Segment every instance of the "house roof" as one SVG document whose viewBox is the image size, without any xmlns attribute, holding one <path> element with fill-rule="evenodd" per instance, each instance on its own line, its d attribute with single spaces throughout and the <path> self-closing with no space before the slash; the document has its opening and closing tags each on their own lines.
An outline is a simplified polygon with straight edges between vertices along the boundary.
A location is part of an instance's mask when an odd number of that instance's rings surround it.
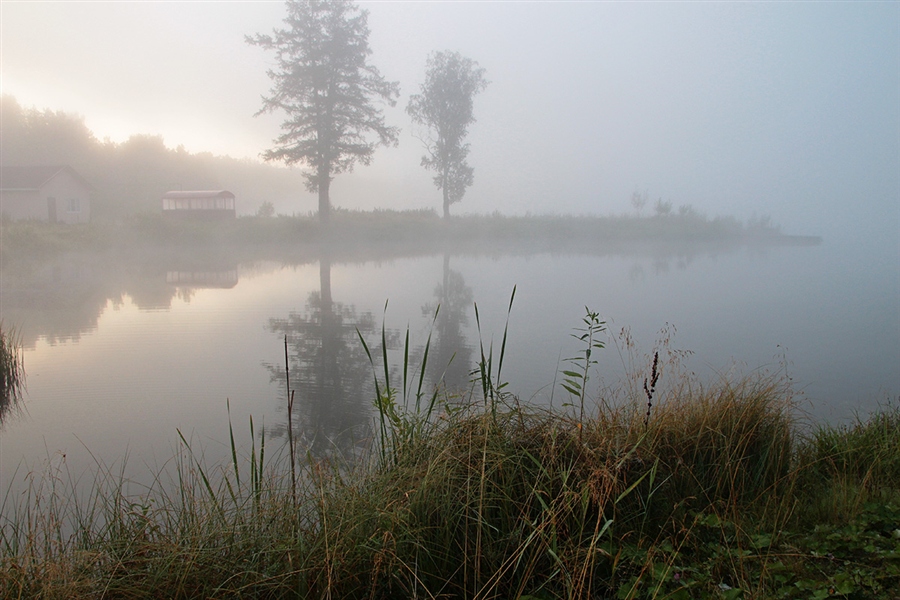
<svg viewBox="0 0 900 600">
<path fill-rule="evenodd" d="M 62 171 L 68 172 L 71 176 L 88 189 L 94 189 L 75 170 L 66 165 L 36 165 L 34 166 L 6 166 L 0 167 L 0 189 L 9 191 L 16 190 L 38 190 L 55 176 Z"/>
<path fill-rule="evenodd" d="M 163 195 L 163 199 L 186 199 L 209 198 L 235 198 L 234 194 L 226 190 L 208 190 L 204 191 L 171 191 L 167 192 Z"/>
</svg>

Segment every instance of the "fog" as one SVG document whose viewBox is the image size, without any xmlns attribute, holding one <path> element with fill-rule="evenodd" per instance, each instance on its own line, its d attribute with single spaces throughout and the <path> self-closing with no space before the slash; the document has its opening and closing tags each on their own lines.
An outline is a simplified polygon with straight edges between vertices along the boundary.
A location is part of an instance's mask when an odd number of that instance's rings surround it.
<svg viewBox="0 0 900 600">
<path fill-rule="evenodd" d="M 476 99 L 469 163 L 475 168 L 475 182 L 455 211 L 475 213 L 620 213 L 632 210 L 628 200 L 635 190 L 712 215 L 769 215 L 787 231 L 871 244 L 896 272 L 900 218 L 900 5 L 893 3 L 440 3 L 362 2 L 369 13 L 371 60 L 387 79 L 401 82 L 401 100 L 386 112 L 388 123 L 403 128 L 398 147 L 378 149 L 372 165 L 338 177 L 332 187 L 332 203 L 343 208 L 439 208 L 439 195 L 419 163 L 421 148 L 403 108 L 423 80 L 425 56 L 433 50 L 458 50 L 484 67 L 491 86 Z M 265 73 L 273 57 L 245 43 L 244 36 L 280 28 L 285 6 L 278 2 L 198 3 L 3 2 L 0 6 L 2 90 L 24 105 L 80 113 L 98 138 L 120 141 L 135 133 L 160 134 L 168 147 L 184 146 L 188 151 L 256 158 L 278 133 L 282 115 L 253 116 L 271 85 Z M 296 198 L 280 200 L 275 209 L 284 213 L 314 211 L 314 197 L 299 190 Z"/>
<path fill-rule="evenodd" d="M 591 309 L 609 321 L 609 347 L 601 352 L 591 394 L 636 381 L 655 350 L 668 352 L 704 381 L 773 373 L 798 393 L 798 406 L 814 419 L 839 421 L 870 413 L 900 388 L 900 2 L 360 2 L 369 13 L 371 63 L 402 89 L 396 107 L 385 107 L 386 124 L 402 128 L 398 146 L 376 149 L 372 164 L 335 177 L 330 192 L 332 206 L 344 209 L 418 209 L 410 214 L 340 214 L 327 228 L 310 218 L 276 219 L 272 214 L 308 216 L 318 209 L 297 171 L 257 164 L 280 131 L 283 113 L 256 115 L 270 91 L 274 57 L 244 37 L 283 27 L 283 2 L 1 2 L 0 7 L 0 86 L 8 112 L 0 159 L 4 166 L 80 157 L 95 179 L 89 226 L 72 228 L 3 222 L 0 322 L 12 325 L 22 344 L 29 385 L 21 413 L 0 410 L 0 476 L 58 452 L 80 470 L 123 451 L 167 459 L 176 429 L 212 442 L 226 461 L 223 433 L 252 416 L 275 438 L 289 430 L 317 451 L 369 436 L 373 395 L 370 363 L 358 337 L 377 343 L 379 327 L 395 361 L 405 331 L 417 356 L 433 340 L 430 382 L 463 397 L 479 350 L 510 334 L 504 375 L 517 399 L 560 406 L 560 366 L 576 351 L 571 333 Z M 478 62 L 490 83 L 474 102 L 476 121 L 469 130 L 474 183 L 446 221 L 419 209 L 441 211 L 441 193 L 419 163 L 424 149 L 404 108 L 423 82 L 429 52 L 453 50 Z M 227 217 L 196 227 L 160 209 L 165 190 L 198 190 L 213 185 L 233 192 Z M 298 393 L 298 413 L 288 415 L 282 361 L 288 361 Z M 57 139 L 26 123 L 25 115 L 63 132 Z M 46 220 L 57 220 L 56 197 L 46 193 Z M 480 218 L 495 215 L 558 215 L 540 219 Z M 635 192 L 649 201 L 641 214 L 631 201 Z M 653 216 L 658 198 L 674 210 Z M 663 384 L 676 391 L 681 380 L 667 374 Z M 61 211 L 82 215 L 79 203 Z"/>
</svg>

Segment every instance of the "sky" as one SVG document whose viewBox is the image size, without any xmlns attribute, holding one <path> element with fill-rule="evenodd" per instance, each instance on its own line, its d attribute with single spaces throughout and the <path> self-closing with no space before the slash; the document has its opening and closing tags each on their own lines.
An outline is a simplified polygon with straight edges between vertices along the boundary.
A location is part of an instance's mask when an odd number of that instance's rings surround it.
<svg viewBox="0 0 900 600">
<path fill-rule="evenodd" d="M 332 203 L 347 208 L 440 208 L 440 194 L 418 162 L 423 151 L 403 107 L 423 81 L 426 56 L 436 50 L 456 50 L 484 66 L 490 85 L 475 101 L 476 122 L 468 135 L 476 181 L 454 212 L 617 214 L 634 211 L 629 199 L 635 190 L 677 206 L 690 205 L 709 216 L 732 215 L 742 219 L 768 215 L 787 232 L 881 240 L 900 257 L 900 3 L 894 2 L 360 2 L 369 13 L 371 61 L 388 80 L 401 82 L 398 106 L 384 109 L 388 123 L 402 128 L 398 147 L 378 149 L 372 165 L 338 177 L 332 187 Z M 98 138 L 120 141 L 135 133 L 162 135 L 168 147 L 257 159 L 278 133 L 282 114 L 254 116 L 271 86 L 265 71 L 274 65 L 273 55 L 246 43 L 244 37 L 282 27 L 283 2 L 0 2 L 0 87 L 23 105 L 79 113 Z M 279 211 L 314 211 L 315 198 L 303 195 L 296 207 L 278 206 Z"/>
</svg>

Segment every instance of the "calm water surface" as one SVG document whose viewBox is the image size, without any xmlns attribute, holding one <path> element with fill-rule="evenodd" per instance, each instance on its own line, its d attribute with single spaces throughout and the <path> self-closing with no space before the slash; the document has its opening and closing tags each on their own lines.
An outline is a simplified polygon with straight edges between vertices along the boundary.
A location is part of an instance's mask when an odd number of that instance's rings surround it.
<svg viewBox="0 0 900 600">
<path fill-rule="evenodd" d="M 121 464 L 127 454 L 126 475 L 135 476 L 164 464 L 176 452 L 179 431 L 213 462 L 227 457 L 229 414 L 241 444 L 249 444 L 249 421 L 266 430 L 267 444 L 282 444 L 285 437 L 284 335 L 288 337 L 291 377 L 296 393 L 294 436 L 315 454 L 351 449 L 372 434 L 372 369 L 357 336 L 358 329 L 374 349 L 380 344 L 382 322 L 386 326 L 390 359 L 398 382 L 402 340 L 408 326 L 415 360 L 433 328 L 430 380 L 442 377 L 454 389 L 466 389 L 480 342 L 472 303 L 478 303 L 483 343 L 500 347 L 511 289 L 516 285 L 503 378 L 522 401 L 561 404 L 566 394 L 554 383 L 559 361 L 579 349 L 570 335 L 589 306 L 609 322 L 611 343 L 622 328 L 628 327 L 642 352 L 651 352 L 663 328 L 669 327 L 672 347 L 693 351 L 685 365 L 707 380 L 731 371 L 786 371 L 812 417 L 839 421 L 871 410 L 900 391 L 900 304 L 897 269 L 892 257 L 873 262 L 854 261 L 828 242 L 816 246 L 667 251 L 648 248 L 601 256 L 542 255 L 512 256 L 437 255 L 377 262 L 311 259 L 302 265 L 271 262 L 224 264 L 121 265 L 112 258 L 68 257 L 25 274 L 3 273 L 3 321 L 20 327 L 26 346 L 27 393 L 20 412 L 8 418 L 0 430 L 0 477 L 5 488 L 18 473 L 63 460 L 75 472 L 89 471 L 97 460 L 107 466 Z M 591 393 L 621 377 L 623 358 L 612 342 L 601 354 Z"/>
</svg>

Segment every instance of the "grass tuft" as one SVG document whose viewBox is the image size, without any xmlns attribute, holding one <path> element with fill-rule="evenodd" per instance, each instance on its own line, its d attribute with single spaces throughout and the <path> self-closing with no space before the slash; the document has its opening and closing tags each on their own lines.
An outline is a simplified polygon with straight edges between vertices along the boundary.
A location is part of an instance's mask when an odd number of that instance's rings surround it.
<svg viewBox="0 0 900 600">
<path fill-rule="evenodd" d="M 2 423 L 7 414 L 15 408 L 21 398 L 25 385 L 25 373 L 20 341 L 17 331 L 13 328 L 5 328 L 0 320 L 0 423 Z"/>
</svg>

